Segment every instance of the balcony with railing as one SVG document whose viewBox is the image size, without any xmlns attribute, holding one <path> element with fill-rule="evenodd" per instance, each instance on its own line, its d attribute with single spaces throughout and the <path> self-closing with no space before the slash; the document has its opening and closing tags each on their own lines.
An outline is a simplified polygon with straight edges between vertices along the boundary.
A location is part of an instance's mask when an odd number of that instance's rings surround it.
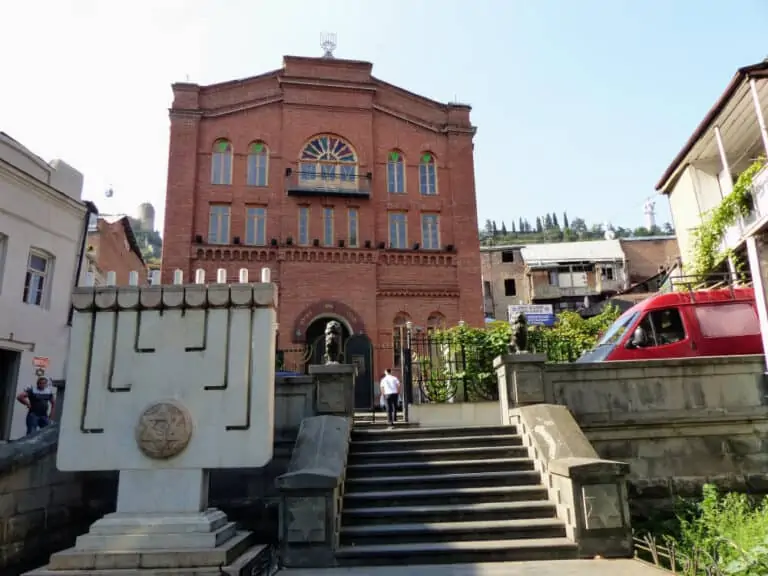
<svg viewBox="0 0 768 576">
<path fill-rule="evenodd" d="M 748 215 L 739 217 L 734 225 L 727 229 L 723 243 L 725 249 L 734 249 L 743 241 L 746 235 L 755 228 L 758 223 L 763 224 L 768 222 L 768 164 L 753 177 L 751 187 L 752 209 Z"/>
<path fill-rule="evenodd" d="M 595 288 L 587 285 L 581 286 L 561 286 L 544 283 L 537 284 L 533 283 L 531 294 L 532 300 L 542 300 L 557 299 L 567 297 L 577 297 L 595 295 L 599 293 Z"/>
<path fill-rule="evenodd" d="M 354 165 L 348 166 L 341 165 L 325 167 L 321 170 L 313 170 L 303 169 L 295 170 L 291 168 L 286 169 L 286 186 L 287 194 L 293 196 L 325 196 L 369 198 L 371 193 L 372 173 L 358 174 Z"/>
</svg>

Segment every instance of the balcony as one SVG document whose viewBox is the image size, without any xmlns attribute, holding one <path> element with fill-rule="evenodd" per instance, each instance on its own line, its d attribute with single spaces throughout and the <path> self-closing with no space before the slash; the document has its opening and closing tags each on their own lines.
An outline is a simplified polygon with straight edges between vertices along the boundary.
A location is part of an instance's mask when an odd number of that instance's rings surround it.
<svg viewBox="0 0 768 576">
<path fill-rule="evenodd" d="M 532 292 L 531 299 L 538 300 L 557 299 L 567 297 L 577 297 L 594 295 L 598 294 L 597 290 L 589 286 L 566 287 L 548 284 L 535 284 L 532 288 Z"/>
<path fill-rule="evenodd" d="M 371 193 L 372 173 L 363 174 L 340 172 L 335 170 L 323 172 L 315 171 L 299 171 L 288 168 L 286 172 L 286 188 L 288 196 L 323 196 L 365 198 L 369 198 Z"/>
<path fill-rule="evenodd" d="M 768 218 L 768 164 L 763 169 L 754 176 L 752 183 L 753 210 L 747 216 L 739 218 L 737 222 L 726 231 L 725 237 L 723 243 L 725 249 L 735 249 L 745 237 L 745 232 L 749 230 L 758 222 L 765 223 Z"/>
</svg>

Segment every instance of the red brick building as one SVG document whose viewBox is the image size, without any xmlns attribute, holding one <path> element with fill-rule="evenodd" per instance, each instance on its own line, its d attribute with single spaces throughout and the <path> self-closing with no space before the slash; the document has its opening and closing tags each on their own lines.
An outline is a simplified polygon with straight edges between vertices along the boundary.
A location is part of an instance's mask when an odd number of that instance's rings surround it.
<svg viewBox="0 0 768 576">
<path fill-rule="evenodd" d="M 340 319 L 346 333 L 367 333 L 375 347 L 376 373 L 393 364 L 391 346 L 400 326 L 409 319 L 416 328 L 462 321 L 481 326 L 483 315 L 473 156 L 473 135 L 469 105 L 438 103 L 372 77 L 371 63 L 329 58 L 285 57 L 283 68 L 259 76 L 207 86 L 184 83 L 174 85 L 162 268 L 165 280 L 178 268 L 188 277 L 201 267 L 212 280 L 217 268 L 226 268 L 232 280 L 244 266 L 256 280 L 262 267 L 269 267 L 280 291 L 279 348 L 288 348 L 315 341 L 329 318 Z"/>
<path fill-rule="evenodd" d="M 116 276 L 116 285 L 121 286 L 129 285 L 130 272 L 135 271 L 139 273 L 139 284 L 147 284 L 147 268 L 128 216 L 108 216 L 104 217 L 93 215 L 88 229 L 86 255 L 88 266 L 88 271 L 92 273 L 97 284 L 105 284 L 107 272 L 114 271 Z"/>
</svg>

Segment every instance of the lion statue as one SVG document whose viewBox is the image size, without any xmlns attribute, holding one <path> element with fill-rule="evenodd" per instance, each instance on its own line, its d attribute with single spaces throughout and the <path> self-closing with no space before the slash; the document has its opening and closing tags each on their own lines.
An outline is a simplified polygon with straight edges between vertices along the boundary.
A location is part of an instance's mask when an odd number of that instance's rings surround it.
<svg viewBox="0 0 768 576">
<path fill-rule="evenodd" d="M 333 320 L 327 323 L 324 334 L 325 340 L 325 353 L 324 358 L 326 364 L 338 364 L 341 354 L 341 348 L 342 328 L 340 322 Z"/>
<path fill-rule="evenodd" d="M 522 313 L 517 313 L 511 320 L 511 340 L 508 346 L 508 350 L 510 354 L 519 354 L 527 352 L 528 338 L 528 326 L 526 316 Z"/>
</svg>

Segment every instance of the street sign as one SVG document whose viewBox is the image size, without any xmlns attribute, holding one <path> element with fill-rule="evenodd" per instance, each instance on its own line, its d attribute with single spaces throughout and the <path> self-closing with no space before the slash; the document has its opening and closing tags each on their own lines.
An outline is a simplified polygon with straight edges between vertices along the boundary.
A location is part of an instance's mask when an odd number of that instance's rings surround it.
<svg viewBox="0 0 768 576">
<path fill-rule="evenodd" d="M 538 326 L 552 326 L 556 322 L 552 304 L 529 304 L 527 305 L 508 305 L 508 317 L 510 320 L 521 313 L 525 316 L 529 325 Z"/>
<path fill-rule="evenodd" d="M 33 367 L 45 370 L 49 367 L 49 358 L 45 357 L 33 357 Z"/>
</svg>

